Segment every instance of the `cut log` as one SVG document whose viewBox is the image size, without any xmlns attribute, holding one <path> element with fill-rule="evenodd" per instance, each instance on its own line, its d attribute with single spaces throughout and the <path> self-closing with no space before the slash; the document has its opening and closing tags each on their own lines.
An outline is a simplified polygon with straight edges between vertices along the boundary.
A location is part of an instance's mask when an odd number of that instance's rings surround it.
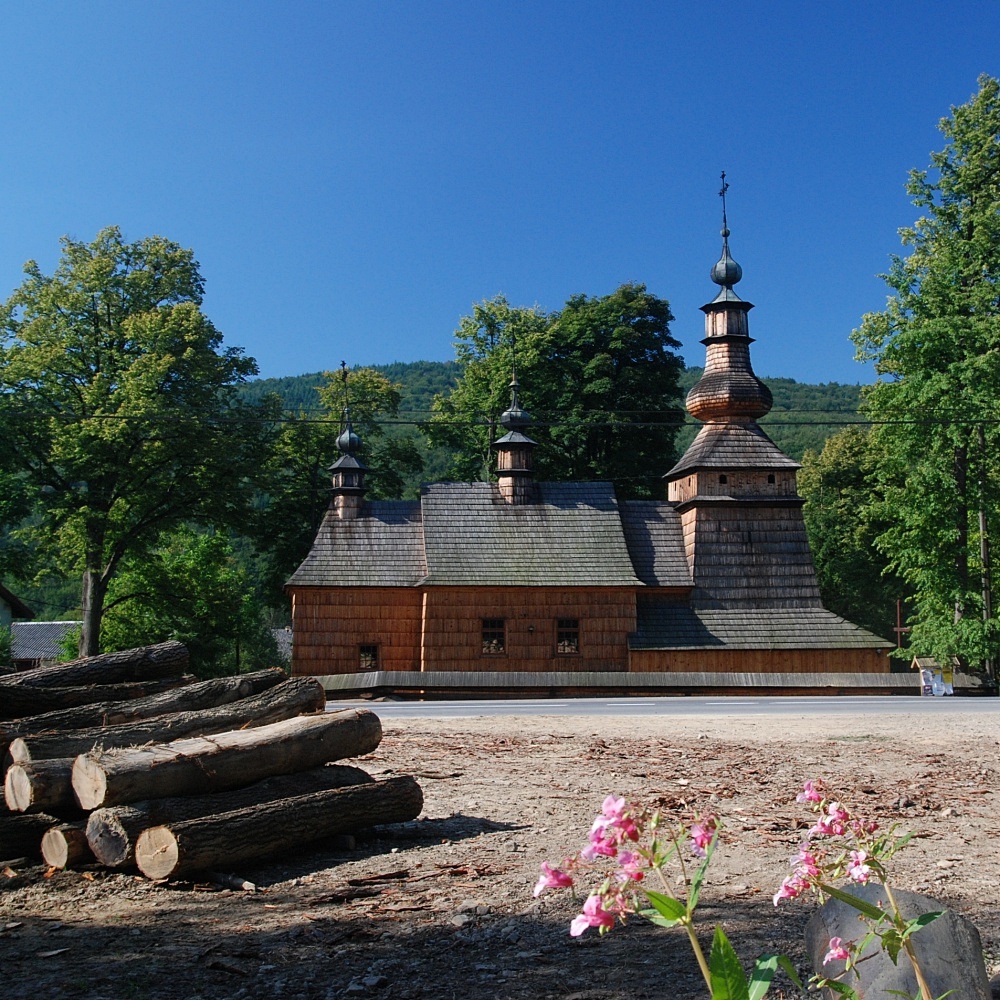
<svg viewBox="0 0 1000 1000">
<path fill-rule="evenodd" d="M 27 815 L 23 814 L 0 814 L 0 859 L 9 860 L 18 857 L 40 858 L 40 843 L 46 831 L 60 822 L 58 818 L 40 813 Z"/>
<path fill-rule="evenodd" d="M 310 769 L 324 763 L 373 752 L 381 741 L 381 722 L 371 711 L 350 709 L 326 715 L 295 718 L 258 728 L 176 741 L 170 744 L 90 753 L 76 757 L 73 767 L 73 788 L 78 803 L 87 810 L 148 799 L 220 791 L 242 787 L 264 777 Z"/>
<path fill-rule="evenodd" d="M 281 668 L 270 668 L 252 673 L 197 682 L 146 697 L 94 703 L 30 716 L 0 723 L 0 759 L 4 755 L 11 741 L 24 735 L 59 732 L 97 726 L 121 725 L 170 713 L 213 708 L 258 694 L 281 683 L 286 677 Z M 0 692 L 1 699 L 10 692 Z"/>
<path fill-rule="evenodd" d="M 277 775 L 241 789 L 213 794 L 160 799 L 95 810 L 88 817 L 86 835 L 91 850 L 99 862 L 110 867 L 123 867 L 134 863 L 135 841 L 144 830 L 154 826 L 172 824 L 207 815 L 215 815 L 272 801 L 322 790 L 372 782 L 373 778 L 362 769 L 345 765 L 330 764 L 294 774 Z"/>
<path fill-rule="evenodd" d="M 4 796 L 7 807 L 13 812 L 39 812 L 46 811 L 57 814 L 78 814 L 79 810 L 73 794 L 72 779 L 73 757 L 11 765 L 6 772 L 4 783 Z"/>
<path fill-rule="evenodd" d="M 188 649 L 181 643 L 175 640 L 134 649 L 109 653 L 31 669 L 14 674 L 0 677 L 0 688 L 13 687 L 59 687 L 156 679 L 181 674 L 186 670 L 189 660 Z"/>
<path fill-rule="evenodd" d="M 86 838 L 85 822 L 60 824 L 47 830 L 41 839 L 41 853 L 44 861 L 50 866 L 56 868 L 71 868 L 83 864 L 93 863 L 94 859 Z"/>
<path fill-rule="evenodd" d="M 16 719 L 94 703 L 142 698 L 182 687 L 197 680 L 193 675 L 183 675 L 156 680 L 114 684 L 46 688 L 18 687 L 6 687 L 0 684 L 0 719 Z"/>
<path fill-rule="evenodd" d="M 214 708 L 164 715 L 116 726 L 98 727 L 61 733 L 42 733 L 18 737 L 8 747 L 11 762 L 20 763 L 60 757 L 72 757 L 88 752 L 98 745 L 106 749 L 137 746 L 148 743 L 165 743 L 184 738 L 266 725 L 323 709 L 326 699 L 324 690 L 319 681 L 311 677 L 301 677 L 287 680 L 258 694 Z"/>
<path fill-rule="evenodd" d="M 419 815 L 423 802 L 421 788 L 413 777 L 402 776 L 368 784 L 312 793 L 226 813 L 148 829 L 140 835 L 135 849 L 138 868 L 151 879 L 171 878 L 187 873 L 232 866 L 268 857 L 333 835 L 376 825 L 408 821 Z"/>
</svg>

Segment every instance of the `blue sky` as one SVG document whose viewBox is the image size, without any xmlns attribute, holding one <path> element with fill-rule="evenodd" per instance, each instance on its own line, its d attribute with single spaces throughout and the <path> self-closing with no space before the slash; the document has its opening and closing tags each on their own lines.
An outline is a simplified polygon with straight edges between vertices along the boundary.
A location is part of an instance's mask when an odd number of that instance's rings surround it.
<svg viewBox="0 0 1000 1000">
<path fill-rule="evenodd" d="M 864 312 L 882 308 L 887 290 L 877 276 L 900 248 L 897 231 L 917 216 L 904 191 L 906 174 L 942 145 L 937 121 L 973 94 L 979 73 L 1000 74 L 1000 2 L 894 3 L 708 3 L 473 0 L 222 2 L 74 2 L 4 4 L 0 24 L 5 43 L 0 68 L 0 296 L 16 288 L 27 258 L 53 269 L 63 234 L 89 241 L 103 225 L 118 224 L 130 240 L 157 233 L 194 249 L 208 287 L 204 309 L 232 344 L 256 358 L 266 378 L 358 364 L 450 359 L 453 330 L 474 302 L 502 293 L 514 304 L 557 309 L 573 294 L 603 295 L 624 281 L 639 281 L 670 301 L 686 362 L 703 362 L 701 305 L 714 297 L 708 273 L 720 250 L 719 172 L 727 170 L 732 253 L 745 269 L 740 294 L 757 305 L 750 318 L 756 372 L 811 382 L 867 382 L 872 373 L 854 362 L 849 336 Z"/>
</svg>

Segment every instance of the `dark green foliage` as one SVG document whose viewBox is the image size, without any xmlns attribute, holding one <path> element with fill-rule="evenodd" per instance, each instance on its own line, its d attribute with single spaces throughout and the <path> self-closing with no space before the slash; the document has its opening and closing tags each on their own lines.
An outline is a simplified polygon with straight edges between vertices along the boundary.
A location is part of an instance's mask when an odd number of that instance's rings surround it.
<svg viewBox="0 0 1000 1000">
<path fill-rule="evenodd" d="M 951 655 L 988 669 L 1000 653 L 1000 625 L 990 604 L 990 571 L 984 556 L 990 530 L 1000 524 L 1000 477 L 995 457 L 1000 449 L 1000 237 L 1000 83 L 983 75 L 978 93 L 939 123 L 947 144 L 931 156 L 931 170 L 911 172 L 908 187 L 915 205 L 926 213 L 900 234 L 910 256 L 895 258 L 885 279 L 893 293 L 884 312 L 867 314 L 853 335 L 859 359 L 874 362 L 879 379 L 865 394 L 863 413 L 877 423 L 872 432 L 881 455 L 871 515 L 888 526 L 877 538 L 878 546 L 914 593 L 913 650 L 946 663 Z"/>
<path fill-rule="evenodd" d="M 896 640 L 897 601 L 905 597 L 908 588 L 889 568 L 890 560 L 877 549 L 874 541 L 889 525 L 872 518 L 871 499 L 881 457 L 867 428 L 849 426 L 827 439 L 820 453 L 808 450 L 803 458 L 803 467 L 798 477 L 799 492 L 806 501 L 803 511 L 824 605 L 832 611 L 880 636 Z"/>
</svg>

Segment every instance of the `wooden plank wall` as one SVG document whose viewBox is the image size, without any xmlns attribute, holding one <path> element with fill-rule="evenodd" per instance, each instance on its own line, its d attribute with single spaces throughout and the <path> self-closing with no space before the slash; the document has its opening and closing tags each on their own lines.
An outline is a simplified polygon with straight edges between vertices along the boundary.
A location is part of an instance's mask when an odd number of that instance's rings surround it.
<svg viewBox="0 0 1000 1000">
<path fill-rule="evenodd" d="M 359 650 L 361 645 L 377 645 L 379 649 L 379 670 L 412 670 L 420 668 L 421 594 L 416 588 L 302 588 L 292 589 L 293 644 L 292 675 L 348 673 L 359 671 Z"/>
<path fill-rule="evenodd" d="M 625 671 L 628 665 L 627 637 L 636 630 L 635 592 L 622 588 L 488 588 L 429 587 L 425 593 L 424 630 L 422 649 L 422 669 L 426 671 L 588 671 L 592 670 Z M 560 617 L 580 620 L 580 652 L 576 654 L 556 653 L 556 622 Z M 483 618 L 500 618 L 506 621 L 506 648 L 504 654 L 482 652 L 482 622 Z"/>
<path fill-rule="evenodd" d="M 728 649 L 679 651 L 659 650 L 633 650 L 630 655 L 629 670 L 633 672 L 694 672 L 787 673 L 890 673 L 890 659 L 875 649 L 843 649 L 749 650 Z"/>
</svg>

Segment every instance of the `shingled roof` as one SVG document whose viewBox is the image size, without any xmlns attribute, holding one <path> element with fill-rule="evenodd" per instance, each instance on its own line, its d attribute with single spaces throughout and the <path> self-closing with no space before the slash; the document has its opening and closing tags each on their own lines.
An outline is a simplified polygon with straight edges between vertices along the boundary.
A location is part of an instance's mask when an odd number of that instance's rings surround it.
<svg viewBox="0 0 1000 1000">
<path fill-rule="evenodd" d="M 637 609 L 637 633 L 629 639 L 629 648 L 658 650 L 735 649 L 802 649 L 891 648 L 893 644 L 823 608 L 787 608 L 716 610 L 698 609 L 649 598 L 640 598 Z"/>
<path fill-rule="evenodd" d="M 428 571 L 426 585 L 519 586 L 640 586 L 630 559 L 614 490 L 610 483 L 537 483 L 538 503 L 521 505 L 504 503 L 494 483 L 436 483 L 424 487 L 422 499 L 424 539 Z"/>
<path fill-rule="evenodd" d="M 288 581 L 289 586 L 416 586 L 426 574 L 421 527 L 421 509 L 419 501 L 374 501 L 363 505 L 359 518 L 342 520 L 332 508 L 326 513 L 310 553 Z"/>
<path fill-rule="evenodd" d="M 745 468 L 762 469 L 800 469 L 801 465 L 781 452 L 756 422 L 746 423 L 726 422 L 708 423 L 703 426 L 681 459 L 665 476 L 672 478 L 684 473 L 703 468 L 741 469 Z"/>
<path fill-rule="evenodd" d="M 646 586 L 665 587 L 691 587 L 693 583 L 685 554 L 681 521 L 673 505 L 665 501 L 630 501 L 620 501 L 620 513 L 627 547 L 637 576 Z"/>
</svg>

